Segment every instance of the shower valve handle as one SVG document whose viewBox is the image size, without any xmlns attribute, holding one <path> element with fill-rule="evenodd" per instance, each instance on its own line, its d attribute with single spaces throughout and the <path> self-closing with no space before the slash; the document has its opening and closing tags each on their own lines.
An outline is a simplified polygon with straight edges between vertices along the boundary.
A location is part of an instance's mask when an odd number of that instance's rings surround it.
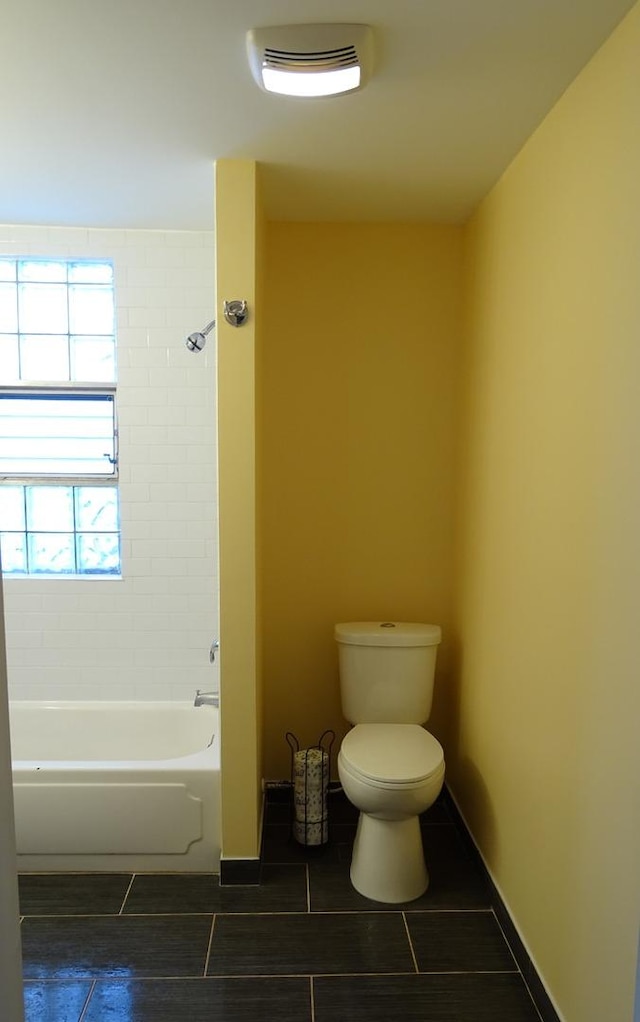
<svg viewBox="0 0 640 1022">
<path fill-rule="evenodd" d="M 216 654 L 219 648 L 219 639 L 214 639 L 210 647 L 209 656 L 210 662 L 213 663 L 215 662 Z"/>
</svg>

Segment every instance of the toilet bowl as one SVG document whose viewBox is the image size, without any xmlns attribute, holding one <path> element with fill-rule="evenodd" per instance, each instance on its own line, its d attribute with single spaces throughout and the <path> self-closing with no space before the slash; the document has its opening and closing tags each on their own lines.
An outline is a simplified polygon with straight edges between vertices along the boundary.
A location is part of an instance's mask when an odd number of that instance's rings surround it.
<svg viewBox="0 0 640 1022">
<path fill-rule="evenodd" d="M 338 648 L 341 705 L 345 719 L 355 726 L 344 737 L 338 758 L 338 772 L 346 795 L 360 811 L 351 867 L 351 881 L 357 891 L 375 901 L 397 903 L 417 899 L 428 887 L 428 876 L 423 854 L 419 817 L 437 798 L 444 781 L 444 754 L 439 742 L 421 726 L 429 719 L 432 702 L 437 648 L 441 640 L 441 629 L 436 625 L 416 622 L 356 621 L 335 625 L 334 633 Z"/>
<path fill-rule="evenodd" d="M 431 806 L 442 789 L 445 770 L 443 749 L 437 739 L 418 724 L 366 723 L 356 725 L 343 739 L 338 758 L 338 772 L 346 796 L 360 811 L 351 864 L 351 881 L 355 889 L 366 897 L 380 902 L 397 903 L 414 900 L 424 893 L 428 885 L 428 874 L 423 855 L 419 815 Z"/>
</svg>

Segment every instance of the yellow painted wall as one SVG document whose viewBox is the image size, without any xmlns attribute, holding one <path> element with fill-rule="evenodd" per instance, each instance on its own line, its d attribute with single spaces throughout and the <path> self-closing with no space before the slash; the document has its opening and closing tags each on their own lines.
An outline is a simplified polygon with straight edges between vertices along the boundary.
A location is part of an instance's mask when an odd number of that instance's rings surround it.
<svg viewBox="0 0 640 1022">
<path fill-rule="evenodd" d="M 480 208 L 468 228 L 466 423 L 460 450 L 463 483 L 457 584 L 459 596 L 457 629 L 461 667 L 452 695 L 458 708 L 445 735 L 449 782 L 547 986 L 567 1022 L 631 1022 L 640 900 L 640 840 L 638 835 L 640 547 L 640 184 L 640 10 L 637 6 L 569 89 Z"/>
<path fill-rule="evenodd" d="M 284 732 L 294 730 L 303 745 L 314 742 L 325 727 L 342 733 L 333 624 L 342 620 L 391 618 L 437 622 L 450 635 L 452 591 L 453 461 L 460 306 L 461 228 L 394 225 L 269 223 L 267 229 L 264 351 L 260 378 L 262 473 L 261 495 L 263 664 L 265 691 L 265 777 L 287 778 L 290 764 Z M 446 640 L 440 652 L 434 730 L 447 685 L 449 646 Z"/>
<path fill-rule="evenodd" d="M 261 231 L 261 214 L 257 183 L 258 169 L 253 161 L 225 160 L 216 163 L 215 188 L 216 210 L 216 263 L 218 378 L 218 454 L 219 464 L 221 736 L 222 780 L 222 852 L 224 859 L 251 858 L 258 856 L 262 769 L 261 756 L 262 724 L 261 720 L 256 501 L 256 399 L 255 395 L 256 351 L 259 347 L 260 310 L 255 305 L 260 288 L 257 253 Z M 247 299 L 251 316 L 243 326 L 235 328 L 224 322 L 223 300 Z"/>
</svg>

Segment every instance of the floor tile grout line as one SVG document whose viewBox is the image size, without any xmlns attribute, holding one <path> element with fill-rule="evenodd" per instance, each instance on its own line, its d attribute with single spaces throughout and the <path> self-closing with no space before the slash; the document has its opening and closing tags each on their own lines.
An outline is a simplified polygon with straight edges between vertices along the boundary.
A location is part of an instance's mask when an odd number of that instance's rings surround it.
<svg viewBox="0 0 640 1022">
<path fill-rule="evenodd" d="M 338 909 L 312 909 L 311 914 L 316 915 L 322 914 L 329 915 L 355 914 L 365 916 L 376 914 L 387 916 L 401 912 L 406 912 L 409 916 L 434 915 L 486 913 L 491 912 L 491 908 L 455 908 L 449 909 L 425 908 L 419 909 L 401 908 L 397 907 L 387 909 L 356 909 L 352 908 Z M 277 913 L 254 913 L 260 915 L 276 914 Z M 229 915 L 242 913 L 230 913 Z"/>
<path fill-rule="evenodd" d="M 413 977 L 416 973 L 405 971 L 383 972 L 349 972 L 345 973 L 300 971 L 296 972 L 254 973 L 228 973 L 212 974 L 203 978 L 212 979 L 284 979 L 302 979 L 306 977 L 325 978 L 337 977 L 342 978 L 377 977 L 386 978 L 394 976 L 402 976 Z M 155 979 L 178 978 L 202 978 L 200 977 L 150 977 Z M 104 977 L 108 981 L 114 977 Z M 127 977 L 133 980 L 137 977 Z"/>
<path fill-rule="evenodd" d="M 203 978 L 212 979 L 232 979 L 303 978 L 308 975 L 315 979 L 322 978 L 361 978 L 374 977 L 387 978 L 396 976 L 405 977 L 492 975 L 519 976 L 518 970 L 464 969 L 434 970 L 411 971 L 345 972 L 310 972 L 306 971 L 294 972 L 252 973 L 229 973 L 211 974 Z M 179 978 L 190 979 L 203 977 L 187 977 L 155 976 L 146 978 L 159 979 L 175 979 Z M 145 977 L 127 977 L 132 980 Z M 106 981 L 113 977 L 105 977 Z"/>
<path fill-rule="evenodd" d="M 204 965 L 203 978 L 206 978 L 211 954 L 213 937 L 214 930 L 216 919 L 216 915 L 214 912 L 212 919 Z"/>
<path fill-rule="evenodd" d="M 52 870 L 18 870 L 17 874 L 19 878 L 28 878 L 40 876 L 47 876 L 56 878 L 62 875 L 69 877 L 102 878 L 106 877 L 110 878 L 127 876 L 131 876 L 131 869 L 97 871 L 89 870 Z M 167 875 L 183 875 L 184 871 L 180 871 L 176 870 Z M 149 875 L 166 875 L 154 871 L 149 871 Z"/>
<path fill-rule="evenodd" d="M 121 905 L 118 915 L 122 915 L 125 905 L 134 882 L 136 877 L 136 873 L 132 873 L 130 880 Z"/>
<path fill-rule="evenodd" d="M 83 1022 L 86 1016 L 90 1004 L 91 998 L 95 989 L 96 985 L 96 980 L 94 979 L 91 984 L 91 986 L 86 998 L 81 1012 L 79 1017 L 78 1022 Z"/>
<path fill-rule="evenodd" d="M 35 870 L 25 871 L 18 871 L 17 875 L 19 879 L 26 879 L 45 876 L 55 878 L 62 876 L 69 877 L 79 877 L 92 879 L 124 877 L 134 875 L 138 876 L 159 878 L 170 877 L 219 877 L 219 872 L 212 871 L 202 872 L 190 872 L 183 870 L 163 870 L 156 868 L 152 870 L 109 870 L 97 872 L 90 870 L 59 870 L 39 871 Z"/>
<path fill-rule="evenodd" d="M 117 919 L 152 918 L 163 917 L 188 918 L 213 915 L 215 911 L 210 909 L 196 912 L 184 912 L 166 911 L 156 912 L 106 913 L 95 912 L 75 913 L 57 913 L 25 915 L 24 919 L 55 919 L 59 920 L 78 919 Z M 297 914 L 293 912 L 271 913 L 232 913 L 224 913 L 230 915 L 253 914 L 261 915 L 272 914 Z M 298 911 L 300 915 L 305 914 Z"/>
<path fill-rule="evenodd" d="M 482 914 L 494 914 L 493 908 L 409 909 L 400 909 L 396 907 L 389 909 L 374 908 L 370 909 L 347 908 L 343 909 L 310 909 L 310 892 L 308 888 L 306 898 L 308 906 L 303 909 L 284 909 L 265 911 L 246 910 L 236 911 L 210 909 L 188 912 L 171 910 L 123 913 L 120 909 L 118 913 L 95 912 L 71 913 L 26 913 L 21 919 L 61 919 L 109 918 L 116 919 L 151 918 L 171 916 L 178 918 L 188 918 L 215 914 L 229 917 L 250 916 L 261 917 L 284 916 L 357 915 L 367 917 L 374 915 L 388 916 L 404 914 L 411 916 L 423 915 Z M 513 954 L 507 940 L 509 951 Z"/>
<path fill-rule="evenodd" d="M 418 972 L 399 971 L 391 972 L 349 972 L 345 973 L 327 972 L 311 973 L 307 972 L 287 973 L 225 973 L 205 975 L 203 974 L 129 975 L 125 977 L 108 975 L 104 976 L 82 975 L 74 977 L 74 982 L 90 982 L 92 985 L 106 983 L 170 981 L 186 981 L 184 982 L 226 980 L 265 979 L 344 978 L 368 978 L 373 977 L 388 978 L 392 977 L 493 975 L 522 976 L 515 970 L 433 970 Z M 59 977 L 36 978 L 25 977 L 25 984 L 53 986 L 68 982 L 68 977 Z"/>
<path fill-rule="evenodd" d="M 293 909 L 275 910 L 263 912 L 247 911 L 219 911 L 215 914 L 228 917 L 245 916 L 249 915 L 261 918 L 273 916 L 298 916 L 303 917 L 310 914 L 313 918 L 320 916 L 341 916 L 345 915 L 360 916 L 367 918 L 373 915 L 385 917 L 404 915 L 405 911 L 408 915 L 463 914 L 492 914 L 492 909 L 448 909 L 412 910 L 395 907 L 387 910 L 381 909 L 317 909 L 310 912 Z M 189 913 L 148 913 L 148 915 L 164 914 L 169 915 L 185 915 Z M 195 914 L 207 914 L 205 913 L 191 913 Z"/>
<path fill-rule="evenodd" d="M 306 888 L 307 914 L 311 912 L 311 906 L 310 883 L 310 873 L 308 864 L 305 864 Z"/>
<path fill-rule="evenodd" d="M 314 979 L 313 975 L 309 975 L 310 995 L 310 1022 L 315 1022 L 314 983 Z"/>
<path fill-rule="evenodd" d="M 542 1015 L 534 997 L 526 977 L 519 965 L 506 934 L 494 909 L 492 909 L 496 922 L 510 951 L 518 972 L 521 977 L 530 999 L 539 1018 L 540 1022 L 544 1022 Z"/>
<path fill-rule="evenodd" d="M 506 975 L 513 976 L 519 974 L 517 969 L 466 969 L 452 969 L 450 970 L 425 970 L 419 971 L 419 975 L 423 976 L 438 975 L 448 976 L 463 975 Z"/>
<path fill-rule="evenodd" d="M 505 932 L 498 919 L 494 909 L 492 907 L 491 911 L 497 926 L 508 949 L 514 964 L 516 970 L 522 975 L 522 972 Z"/>
<path fill-rule="evenodd" d="M 403 912 L 402 915 L 410 950 L 416 973 L 420 972 L 417 961 L 409 929 L 408 922 L 406 916 L 406 912 Z"/>
<path fill-rule="evenodd" d="M 525 987 L 530 998 L 532 1004 L 537 1015 L 540 1020 L 540 1022 L 544 1022 L 543 1017 L 537 1004 L 533 996 L 530 988 L 524 975 L 520 973 L 523 983 Z"/>
</svg>

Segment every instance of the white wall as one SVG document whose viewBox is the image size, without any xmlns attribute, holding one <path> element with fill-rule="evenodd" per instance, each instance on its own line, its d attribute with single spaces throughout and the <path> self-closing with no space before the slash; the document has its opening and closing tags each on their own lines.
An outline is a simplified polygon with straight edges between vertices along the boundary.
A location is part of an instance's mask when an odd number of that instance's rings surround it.
<svg viewBox="0 0 640 1022">
<path fill-rule="evenodd" d="M 120 428 L 120 482 L 123 579 L 4 579 L 9 697 L 32 699 L 176 699 L 192 697 L 196 689 L 217 687 L 217 669 L 209 665 L 208 650 L 218 622 L 215 331 L 203 353 L 189 353 L 183 339 L 215 317 L 213 232 L 128 231 L 1 226 L 0 254 L 69 257 L 105 257 L 114 261 L 118 333 L 118 412 Z"/>
</svg>

